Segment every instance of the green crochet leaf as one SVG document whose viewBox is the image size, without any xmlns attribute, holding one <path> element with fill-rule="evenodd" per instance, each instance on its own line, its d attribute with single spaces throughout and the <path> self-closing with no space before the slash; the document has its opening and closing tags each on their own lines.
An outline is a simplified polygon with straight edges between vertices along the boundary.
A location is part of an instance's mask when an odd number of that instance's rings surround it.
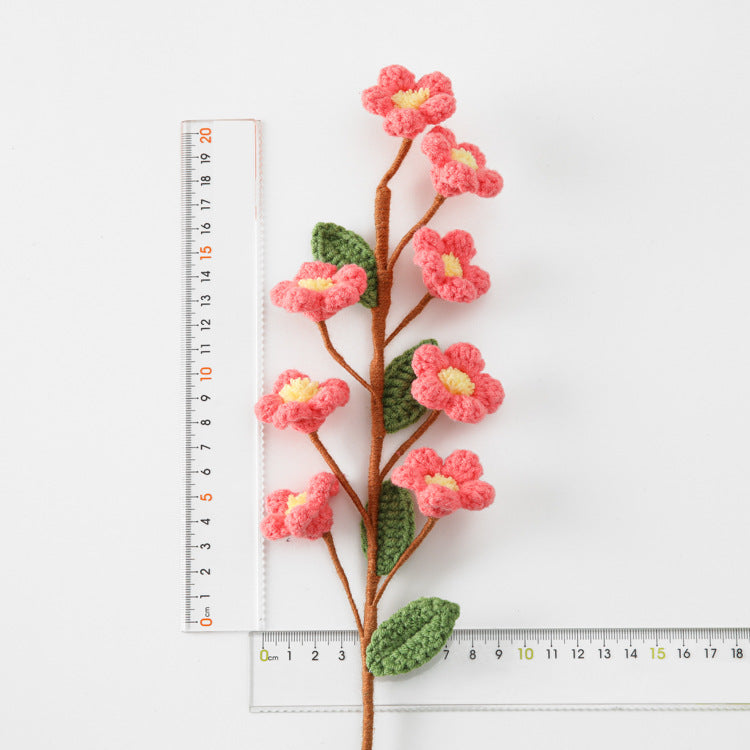
<svg viewBox="0 0 750 750">
<path fill-rule="evenodd" d="M 406 673 L 425 664 L 437 654 L 449 638 L 460 612 L 459 605 L 437 598 L 419 598 L 399 610 L 376 629 L 366 650 L 366 664 L 369 671 L 376 676 L 391 675 Z"/>
<path fill-rule="evenodd" d="M 359 235 L 337 224 L 320 222 L 315 225 L 312 235 L 312 253 L 314 258 L 319 261 L 334 264 L 339 268 L 347 264 L 356 264 L 363 268 L 367 274 L 367 287 L 359 301 L 364 307 L 371 308 L 377 306 L 377 273 L 375 257 L 367 242 Z"/>
<path fill-rule="evenodd" d="M 380 577 L 386 575 L 391 571 L 402 554 L 408 547 L 414 537 L 415 527 L 414 505 L 411 493 L 407 490 L 393 485 L 390 480 L 385 480 L 381 486 L 380 501 L 378 515 L 378 540 L 377 573 Z M 360 522 L 363 553 L 367 554 L 367 540 L 364 524 Z"/>
<path fill-rule="evenodd" d="M 412 397 L 411 390 L 411 385 L 416 376 L 411 366 L 411 362 L 416 349 L 423 344 L 437 345 L 436 339 L 426 339 L 392 360 L 385 370 L 383 398 L 384 414 L 384 424 L 387 433 L 394 433 L 418 421 L 427 410 Z"/>
</svg>

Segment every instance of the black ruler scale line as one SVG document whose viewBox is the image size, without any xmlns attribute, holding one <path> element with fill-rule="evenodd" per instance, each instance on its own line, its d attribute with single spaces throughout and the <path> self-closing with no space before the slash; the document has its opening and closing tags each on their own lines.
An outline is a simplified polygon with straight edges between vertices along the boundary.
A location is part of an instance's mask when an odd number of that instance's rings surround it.
<svg viewBox="0 0 750 750">
<path fill-rule="evenodd" d="M 194 171 L 193 158 L 193 137 L 195 133 L 189 131 L 182 134 L 182 148 L 183 252 L 184 296 L 183 300 L 185 369 L 185 463 L 184 508 L 185 528 L 184 549 L 185 553 L 184 612 L 184 626 L 188 628 L 192 621 L 192 551 L 192 478 L 193 464 L 191 447 L 193 443 L 192 418 L 192 377 L 193 359 L 192 346 L 193 338 L 192 327 L 193 323 L 192 304 L 193 287 L 192 282 L 193 267 L 192 246 L 192 226 L 193 222 L 192 201 L 194 191 L 192 189 Z"/>
</svg>

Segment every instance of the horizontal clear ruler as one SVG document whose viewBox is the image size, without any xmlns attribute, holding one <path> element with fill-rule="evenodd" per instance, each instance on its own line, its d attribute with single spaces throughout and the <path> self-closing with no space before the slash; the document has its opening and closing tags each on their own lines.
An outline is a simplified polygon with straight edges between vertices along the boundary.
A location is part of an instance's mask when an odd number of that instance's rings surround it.
<svg viewBox="0 0 750 750">
<path fill-rule="evenodd" d="M 473 710 L 590 708 L 681 708 L 750 709 L 750 628 L 578 628 L 574 629 L 491 629 L 455 630 L 441 652 L 427 665 L 407 674 L 376 679 L 375 705 L 381 710 Z M 357 631 L 276 631 L 251 634 L 251 711 L 360 710 L 360 651 Z"/>
<path fill-rule="evenodd" d="M 185 415 L 184 430 L 184 563 L 182 627 L 185 631 L 249 630 L 256 625 L 257 603 L 251 593 L 257 591 L 257 502 L 259 482 L 260 437 L 253 411 L 261 370 L 262 314 L 258 286 L 262 280 L 260 242 L 260 126 L 256 120 L 195 120 L 182 122 L 182 249 L 184 280 L 183 333 Z"/>
</svg>

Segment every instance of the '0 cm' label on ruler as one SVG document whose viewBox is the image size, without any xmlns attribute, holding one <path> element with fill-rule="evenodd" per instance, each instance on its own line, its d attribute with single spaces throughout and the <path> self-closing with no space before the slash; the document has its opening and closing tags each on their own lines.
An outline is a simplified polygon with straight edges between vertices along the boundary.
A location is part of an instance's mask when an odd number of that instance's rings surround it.
<svg viewBox="0 0 750 750">
<path fill-rule="evenodd" d="M 260 242 L 260 123 L 254 120 L 194 120 L 182 122 L 181 180 L 182 194 L 182 251 L 184 276 L 183 335 L 185 411 L 184 480 L 184 577 L 182 626 L 185 631 L 250 630 L 257 618 L 257 603 L 251 593 L 256 591 L 258 543 L 256 527 L 258 487 L 261 480 L 256 464 L 260 453 L 259 429 L 252 415 L 261 369 L 261 321 L 258 285 L 262 282 Z"/>
</svg>

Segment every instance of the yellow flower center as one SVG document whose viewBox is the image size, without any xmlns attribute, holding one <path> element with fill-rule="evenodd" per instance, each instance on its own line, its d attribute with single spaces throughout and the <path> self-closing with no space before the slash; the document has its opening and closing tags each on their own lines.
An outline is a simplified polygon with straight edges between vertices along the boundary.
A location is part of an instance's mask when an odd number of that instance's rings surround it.
<svg viewBox="0 0 750 750">
<path fill-rule="evenodd" d="M 447 254 L 443 254 L 442 259 L 444 266 L 445 275 L 448 277 L 463 277 L 463 270 L 460 261 L 451 253 Z"/>
<path fill-rule="evenodd" d="M 430 93 L 428 88 L 421 88 L 417 90 L 401 90 L 392 95 L 391 99 L 397 108 L 406 109 L 416 109 L 429 99 Z"/>
<path fill-rule="evenodd" d="M 466 373 L 454 367 L 449 367 L 438 371 L 438 377 L 442 384 L 454 395 L 472 395 L 475 389 L 475 385 Z"/>
<path fill-rule="evenodd" d="M 451 159 L 464 163 L 475 170 L 479 169 L 474 155 L 470 152 L 464 149 L 454 149 L 451 150 Z"/>
<path fill-rule="evenodd" d="M 306 402 L 313 398 L 317 393 L 319 389 L 319 383 L 312 381 L 307 377 L 295 378 L 291 380 L 279 390 L 279 395 L 285 403 L 291 401 Z"/>
<path fill-rule="evenodd" d="M 427 475 L 423 478 L 426 484 L 436 484 L 445 487 L 447 487 L 455 491 L 459 489 L 458 483 L 452 477 L 448 477 L 438 473 L 434 475 Z"/>
<path fill-rule="evenodd" d="M 305 504 L 307 500 L 307 492 L 303 492 L 297 495 L 289 494 L 287 502 L 287 508 L 284 515 L 289 515 L 294 508 L 299 506 Z"/>
<path fill-rule="evenodd" d="M 297 282 L 300 287 L 316 291 L 323 291 L 333 286 L 335 282 L 329 278 L 317 277 L 319 278 L 309 278 L 301 279 Z"/>
</svg>

